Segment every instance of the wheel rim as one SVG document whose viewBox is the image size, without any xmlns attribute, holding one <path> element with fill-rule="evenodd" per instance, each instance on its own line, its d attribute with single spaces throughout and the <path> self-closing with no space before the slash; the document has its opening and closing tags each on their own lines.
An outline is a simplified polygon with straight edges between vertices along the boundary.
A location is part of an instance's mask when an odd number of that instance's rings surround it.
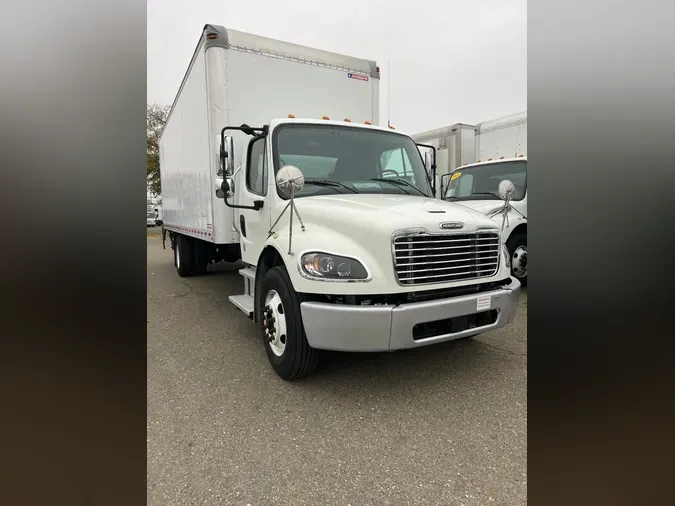
<svg viewBox="0 0 675 506">
<path fill-rule="evenodd" d="M 514 252 L 512 256 L 512 268 L 514 275 L 518 278 L 523 278 L 527 276 L 527 250 L 526 246 L 519 246 Z"/>
<path fill-rule="evenodd" d="M 285 314 L 285 310 L 279 295 L 275 290 L 270 290 L 265 299 L 262 323 L 267 341 L 272 352 L 277 356 L 281 356 L 284 352 L 287 341 L 287 328 Z"/>
<path fill-rule="evenodd" d="M 176 259 L 176 265 L 179 270 L 180 268 L 180 249 L 178 246 L 178 244 L 175 245 Z"/>
</svg>

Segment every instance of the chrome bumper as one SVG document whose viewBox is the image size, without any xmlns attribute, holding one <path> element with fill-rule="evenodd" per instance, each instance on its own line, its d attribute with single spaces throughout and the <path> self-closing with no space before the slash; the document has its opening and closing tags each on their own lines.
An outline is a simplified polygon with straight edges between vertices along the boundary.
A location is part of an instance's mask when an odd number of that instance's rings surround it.
<svg viewBox="0 0 675 506">
<path fill-rule="evenodd" d="M 515 318 L 521 286 L 518 280 L 512 277 L 509 287 L 482 293 L 424 302 L 396 305 L 361 306 L 310 302 L 301 302 L 301 310 L 305 332 L 310 346 L 317 349 L 363 352 L 386 351 L 418 347 L 476 335 L 507 325 Z M 489 310 L 497 310 L 497 316 L 494 323 L 453 333 L 434 336 L 417 340 L 413 339 L 413 329 L 416 325 L 480 313 Z"/>
</svg>

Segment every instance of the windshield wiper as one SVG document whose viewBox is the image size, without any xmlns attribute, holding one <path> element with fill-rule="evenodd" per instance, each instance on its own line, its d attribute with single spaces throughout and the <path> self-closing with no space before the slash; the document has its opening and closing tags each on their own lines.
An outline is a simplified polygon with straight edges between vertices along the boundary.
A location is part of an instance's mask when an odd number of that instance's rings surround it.
<svg viewBox="0 0 675 506">
<path fill-rule="evenodd" d="M 307 184 L 312 184 L 318 186 L 328 187 L 335 188 L 339 187 L 344 188 L 348 190 L 353 193 L 358 193 L 357 191 L 339 182 L 330 180 L 316 180 L 306 179 L 305 182 Z"/>
<path fill-rule="evenodd" d="M 414 189 L 421 194 L 428 197 L 428 195 L 424 192 L 412 184 L 405 180 L 400 179 L 380 178 L 372 178 L 371 181 L 383 182 L 387 182 L 393 184 L 397 186 L 404 185 L 410 187 Z M 405 192 L 409 194 L 409 192 Z"/>
<path fill-rule="evenodd" d="M 463 196 L 457 196 L 447 197 L 449 201 L 450 200 L 458 200 L 467 199 L 476 196 L 488 195 L 496 199 L 501 200 L 501 199 L 497 194 L 490 192 L 477 192 L 469 195 Z"/>
</svg>

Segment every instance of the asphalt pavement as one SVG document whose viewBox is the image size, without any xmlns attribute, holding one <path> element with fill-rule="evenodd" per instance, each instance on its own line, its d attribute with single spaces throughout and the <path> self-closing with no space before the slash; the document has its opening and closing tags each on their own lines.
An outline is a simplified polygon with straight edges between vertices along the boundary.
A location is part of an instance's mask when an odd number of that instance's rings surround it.
<svg viewBox="0 0 675 506">
<path fill-rule="evenodd" d="M 229 295 L 242 293 L 243 281 L 237 272 L 239 265 L 219 264 L 200 277 L 181 279 L 176 275 L 171 249 L 162 250 L 161 239 L 148 237 L 148 268 L 147 500 L 149 505 L 210 504 L 257 505 L 526 505 L 527 493 L 527 391 L 527 292 L 522 292 L 518 317 L 512 325 L 468 340 L 391 353 L 362 354 L 330 353 L 317 373 L 300 381 L 286 382 L 277 377 L 269 364 L 255 325 L 227 301 Z"/>
</svg>

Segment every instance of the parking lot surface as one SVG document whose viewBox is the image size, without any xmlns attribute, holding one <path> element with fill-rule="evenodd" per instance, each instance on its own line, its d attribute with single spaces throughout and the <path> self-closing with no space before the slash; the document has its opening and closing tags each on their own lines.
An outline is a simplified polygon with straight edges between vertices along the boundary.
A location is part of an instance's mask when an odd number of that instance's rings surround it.
<svg viewBox="0 0 675 506">
<path fill-rule="evenodd" d="M 162 250 L 161 239 L 148 237 L 148 270 L 147 497 L 149 505 L 207 504 L 260 505 L 439 505 L 526 504 L 527 478 L 526 460 L 527 292 L 522 292 L 517 320 L 510 326 L 469 340 L 392 353 L 362 354 L 330 353 L 314 376 L 288 383 L 277 377 L 269 364 L 256 326 L 228 302 L 228 295 L 242 293 L 243 282 L 237 271 L 241 265 L 219 264 L 200 277 L 181 279 L 176 275 L 171 249 Z"/>
</svg>

